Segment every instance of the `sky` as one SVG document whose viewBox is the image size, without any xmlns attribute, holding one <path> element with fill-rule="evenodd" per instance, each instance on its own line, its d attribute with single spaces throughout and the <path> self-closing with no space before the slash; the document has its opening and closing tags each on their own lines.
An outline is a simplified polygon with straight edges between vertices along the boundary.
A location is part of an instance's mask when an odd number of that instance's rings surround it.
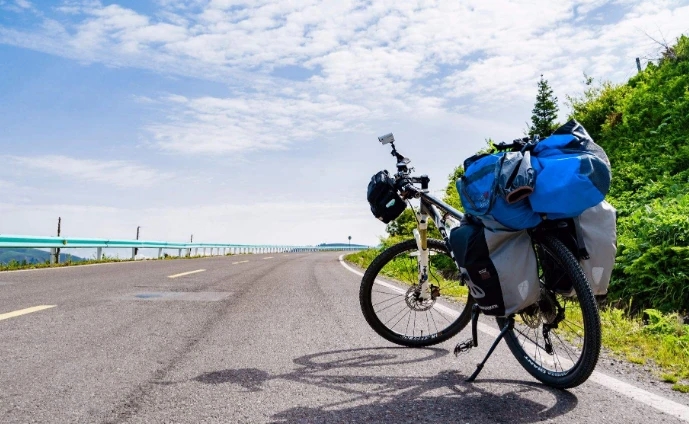
<svg viewBox="0 0 689 424">
<path fill-rule="evenodd" d="M 660 56 L 661 45 L 689 32 L 689 1 L 605 0 L 458 1 L 266 0 L 161 0 L 81 1 L 0 0 L 0 234 L 54 235 L 61 216 L 63 237 L 133 238 L 139 225 L 142 239 L 153 240 L 206 242 L 307 245 L 347 241 L 375 246 L 386 227 L 371 215 L 365 193 L 371 175 L 382 169 L 395 169 L 388 147 L 379 144 L 376 137 L 393 132 L 398 150 L 410 159 L 417 173 L 431 176 L 431 189 L 441 196 L 452 169 L 484 145 L 486 139 L 509 140 L 522 136 L 530 118 L 540 74 L 549 81 L 559 101 L 561 121 L 568 117 L 567 96 L 581 95 L 585 73 L 599 81 L 623 82 L 636 73 L 636 56 L 644 63 Z"/>
</svg>

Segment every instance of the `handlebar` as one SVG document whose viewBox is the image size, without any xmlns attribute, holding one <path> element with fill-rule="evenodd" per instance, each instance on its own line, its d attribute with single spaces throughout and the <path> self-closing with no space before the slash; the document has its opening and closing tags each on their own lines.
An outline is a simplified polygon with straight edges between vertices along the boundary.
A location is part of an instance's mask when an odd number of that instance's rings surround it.
<svg viewBox="0 0 689 424">
<path fill-rule="evenodd" d="M 387 141 L 383 144 L 390 144 L 392 148 L 391 155 L 396 158 L 397 162 L 396 166 L 398 171 L 395 175 L 395 187 L 404 199 L 420 196 L 421 193 L 428 190 L 430 178 L 426 175 L 422 175 L 417 177 L 409 175 L 414 169 L 407 166 L 411 161 L 397 151 L 394 144 L 394 138 L 391 138 L 392 141 Z M 505 151 L 520 151 L 531 150 L 544 137 L 535 136 L 516 139 L 509 143 L 502 142 L 494 145 L 494 147 L 498 152 Z M 421 190 L 413 184 L 421 184 Z"/>
<path fill-rule="evenodd" d="M 520 151 L 531 150 L 539 141 L 544 139 L 546 137 L 541 137 L 535 134 L 532 138 L 528 137 L 524 137 L 519 139 L 515 139 L 510 143 L 501 142 L 494 145 L 495 149 L 499 152 L 512 151 Z"/>
</svg>

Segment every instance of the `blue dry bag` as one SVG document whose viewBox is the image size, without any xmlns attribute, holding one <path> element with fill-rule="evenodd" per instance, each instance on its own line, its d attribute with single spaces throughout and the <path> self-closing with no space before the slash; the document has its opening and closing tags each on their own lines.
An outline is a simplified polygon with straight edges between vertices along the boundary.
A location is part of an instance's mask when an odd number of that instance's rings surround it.
<svg viewBox="0 0 689 424">
<path fill-rule="evenodd" d="M 580 215 L 585 210 L 602 202 L 609 190 L 611 181 L 611 171 L 609 159 L 603 150 L 591 138 L 582 125 L 575 120 L 571 120 L 557 130 L 550 136 L 537 143 L 532 152 L 532 165 L 537 176 L 533 192 L 528 198 L 533 210 L 548 219 L 572 218 Z"/>
</svg>

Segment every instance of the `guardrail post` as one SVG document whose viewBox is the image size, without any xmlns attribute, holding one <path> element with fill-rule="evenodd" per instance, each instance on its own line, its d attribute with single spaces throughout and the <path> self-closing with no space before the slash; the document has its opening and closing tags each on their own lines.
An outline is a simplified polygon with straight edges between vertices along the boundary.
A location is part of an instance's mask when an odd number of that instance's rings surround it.
<svg viewBox="0 0 689 424">
<path fill-rule="evenodd" d="M 182 258 L 182 248 L 179 248 L 178 251 L 178 257 L 181 258 Z"/>
<path fill-rule="evenodd" d="M 132 248 L 132 260 L 135 260 L 136 256 L 136 248 Z"/>
<path fill-rule="evenodd" d="M 97 250 L 96 255 L 96 259 L 98 260 L 102 260 L 102 247 L 98 247 Z"/>
<path fill-rule="evenodd" d="M 203 251 L 203 256 L 206 256 L 206 249 L 204 246 Z"/>
<path fill-rule="evenodd" d="M 57 255 L 57 249 L 55 248 L 51 248 L 50 255 L 50 264 L 55 264 L 56 260 L 55 259 Z"/>
<path fill-rule="evenodd" d="M 162 255 L 162 250 L 164 249 L 160 248 L 158 250 L 158 259 L 161 259 Z"/>
</svg>

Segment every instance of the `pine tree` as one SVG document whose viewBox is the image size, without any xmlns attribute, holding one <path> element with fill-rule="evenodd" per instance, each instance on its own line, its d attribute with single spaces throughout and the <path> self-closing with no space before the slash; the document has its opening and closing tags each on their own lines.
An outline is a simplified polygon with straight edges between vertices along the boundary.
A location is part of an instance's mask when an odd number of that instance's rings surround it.
<svg viewBox="0 0 689 424">
<path fill-rule="evenodd" d="M 531 118 L 532 124 L 529 128 L 528 134 L 531 136 L 537 134 L 543 137 L 548 136 L 560 125 L 556 123 L 558 110 L 557 99 L 553 94 L 553 90 L 541 74 L 541 78 L 538 84 L 538 93 L 536 98 L 536 102 L 532 111 L 533 114 Z"/>
</svg>

